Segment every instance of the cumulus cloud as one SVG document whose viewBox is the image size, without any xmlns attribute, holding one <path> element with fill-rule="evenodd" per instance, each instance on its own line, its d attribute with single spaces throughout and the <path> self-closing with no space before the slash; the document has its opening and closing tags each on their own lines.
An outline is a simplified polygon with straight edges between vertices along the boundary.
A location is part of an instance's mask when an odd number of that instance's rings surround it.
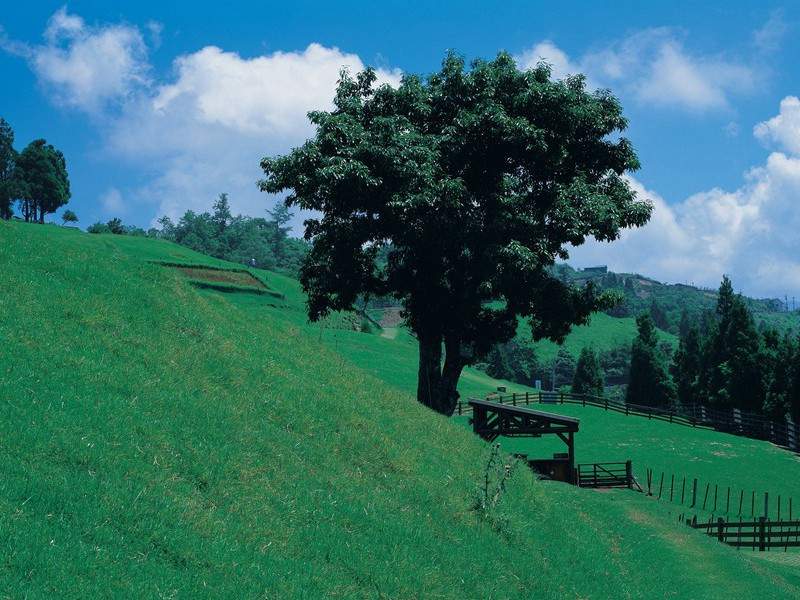
<svg viewBox="0 0 800 600">
<path fill-rule="evenodd" d="M 66 7 L 61 7 L 49 20 L 43 35 L 45 43 L 38 45 L 29 45 L 6 40 L 1 44 L 4 50 L 24 57 L 42 85 L 57 103 L 96 115 L 108 102 L 126 99 L 138 88 L 148 84 L 150 67 L 147 61 L 147 48 L 138 29 L 125 24 L 117 24 L 104 26 L 88 26 L 81 17 L 67 13 Z"/>
<path fill-rule="evenodd" d="M 784 149 L 795 154 L 800 154 L 800 99 L 795 96 L 788 96 L 781 101 L 779 114 L 771 119 L 757 124 L 754 129 L 754 135 L 763 142 L 775 142 Z"/>
<path fill-rule="evenodd" d="M 572 260 L 580 264 L 607 263 L 612 270 L 644 273 L 664 281 L 677 282 L 687 281 L 712 287 L 717 285 L 723 273 L 730 274 L 737 288 L 751 294 L 782 296 L 787 290 L 800 287 L 800 265 L 797 260 L 797 233 L 800 229 L 800 212 L 797 201 L 800 196 L 800 149 L 792 153 L 772 152 L 763 166 L 750 169 L 739 189 L 728 191 L 716 188 L 696 194 L 677 204 L 668 205 L 655 191 L 645 189 L 638 181 L 631 181 L 639 196 L 653 199 L 655 209 L 650 223 L 643 228 L 625 231 L 619 241 L 607 245 L 593 241 L 571 251 Z M 790 119 L 779 120 L 771 119 L 769 133 L 779 140 L 791 139 L 790 131 L 796 124 Z M 790 97 L 781 102 L 781 116 L 786 114 L 785 107 L 797 100 Z"/>
<path fill-rule="evenodd" d="M 222 191 L 229 192 L 232 210 L 258 215 L 275 201 L 257 191 L 255 183 L 262 175 L 258 164 L 265 155 L 284 153 L 314 133 L 306 115 L 309 111 L 330 109 L 340 69 L 347 68 L 354 73 L 366 67 L 359 56 L 311 43 L 304 51 L 282 52 L 249 58 L 211 46 L 177 58 L 174 62 L 174 77 L 131 103 L 109 130 L 108 143 L 114 153 L 129 160 L 149 163 L 156 157 L 161 163 L 161 170 L 152 181 L 135 192 L 134 196 L 154 205 L 157 213 L 176 218 L 187 209 L 207 210 L 215 196 Z M 401 76 L 398 70 L 378 69 L 378 83 L 398 84 Z"/>
<path fill-rule="evenodd" d="M 124 23 L 90 25 L 64 7 L 55 12 L 46 25 L 41 45 L 29 45 L 0 36 L 1 49 L 25 58 L 54 103 L 91 114 L 101 131 L 107 158 L 148 171 L 149 180 L 137 188 L 124 190 L 110 189 L 99 198 L 107 215 L 148 212 L 154 220 L 164 214 L 176 219 L 188 209 L 208 210 L 217 194 L 228 191 L 232 210 L 258 216 L 277 201 L 258 191 L 255 183 L 262 175 L 258 164 L 264 156 L 286 152 L 314 133 L 307 119 L 308 111 L 332 109 L 332 101 L 340 71 L 344 68 L 355 74 L 366 66 L 358 55 L 313 43 L 301 51 L 246 57 L 211 45 L 175 58 L 171 74 L 158 78 L 149 62 L 146 38 L 154 48 L 160 43 L 163 26 L 150 21 L 141 28 Z M 401 71 L 378 68 L 378 83 L 399 84 Z M 298 215 L 295 225 L 298 229 L 302 218 Z"/>
<path fill-rule="evenodd" d="M 553 73 L 558 79 L 567 74 L 584 73 L 591 87 L 611 87 L 641 103 L 664 108 L 681 109 L 699 112 L 729 108 L 729 95 L 748 91 L 754 87 L 759 77 L 758 71 L 749 66 L 722 56 L 709 56 L 688 52 L 676 31 L 666 28 L 655 28 L 638 32 L 586 53 L 577 59 L 572 59 L 562 50 L 549 41 L 540 42 L 517 57 L 518 64 L 526 68 L 534 65 L 540 57 L 553 65 Z"/>
</svg>

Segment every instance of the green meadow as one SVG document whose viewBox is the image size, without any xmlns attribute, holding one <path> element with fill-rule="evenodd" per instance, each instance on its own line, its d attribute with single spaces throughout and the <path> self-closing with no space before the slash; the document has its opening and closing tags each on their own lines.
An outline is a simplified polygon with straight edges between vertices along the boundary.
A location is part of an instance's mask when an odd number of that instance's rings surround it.
<svg viewBox="0 0 800 600">
<path fill-rule="evenodd" d="M 681 507 L 628 491 L 598 492 L 540 480 L 518 468 L 491 510 L 476 510 L 476 494 L 483 479 L 491 447 L 472 434 L 464 418 L 446 419 L 415 402 L 416 342 L 405 330 L 360 332 L 358 318 L 336 314 L 322 324 L 308 324 L 298 282 L 265 271 L 256 274 L 276 296 L 195 288 L 179 271 L 153 261 L 170 261 L 223 267 L 223 263 L 160 240 L 89 234 L 64 228 L 0 222 L 0 598 L 90 597 L 383 598 L 796 598 L 800 581 L 800 566 L 735 550 L 676 522 Z M 582 418 L 576 441 L 579 462 L 631 459 L 641 482 L 644 467 L 729 485 L 800 496 L 796 456 L 765 443 L 581 407 L 552 406 L 547 409 Z M 460 390 L 464 397 L 484 395 L 502 383 L 467 369 Z M 501 449 L 545 456 L 556 450 L 545 440 L 507 440 Z"/>
</svg>

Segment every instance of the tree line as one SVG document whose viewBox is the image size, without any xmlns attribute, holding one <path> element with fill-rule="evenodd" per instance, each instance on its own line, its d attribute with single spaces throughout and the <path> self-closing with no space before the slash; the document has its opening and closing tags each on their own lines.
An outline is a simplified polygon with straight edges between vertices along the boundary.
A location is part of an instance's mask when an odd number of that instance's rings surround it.
<svg viewBox="0 0 800 600">
<path fill-rule="evenodd" d="M 682 405 L 699 404 L 719 409 L 737 409 L 780 420 L 788 417 L 795 421 L 800 420 L 800 339 L 792 330 L 781 334 L 772 326 L 760 331 L 744 298 L 734 293 L 730 279 L 725 275 L 719 289 L 715 308 L 702 314 L 697 322 L 683 323 L 678 349 L 673 354 L 659 340 L 655 321 L 649 310 L 637 316 L 637 334 L 626 356 L 615 351 L 616 359 L 626 360 L 628 377 L 624 398 L 626 403 L 663 408 L 678 408 Z M 485 362 L 478 365 L 491 376 L 530 385 L 537 379 L 548 381 L 555 387 L 571 385 L 573 392 L 605 396 L 604 385 L 609 354 L 584 347 L 577 362 L 562 348 L 554 361 L 546 365 L 537 363 L 534 350 L 512 342 L 490 350 Z"/>
<path fill-rule="evenodd" d="M 272 210 L 267 210 L 267 218 L 232 214 L 227 193 L 222 193 L 214 203 L 210 212 L 197 213 L 188 209 L 176 223 L 166 215 L 157 220 L 161 228 L 151 228 L 146 231 L 140 227 L 125 226 L 118 217 L 105 222 L 97 222 L 86 228 L 89 233 L 103 233 L 123 235 L 155 237 L 171 241 L 195 251 L 220 259 L 254 266 L 296 276 L 308 251 L 308 246 L 304 241 L 289 237 L 291 213 L 285 205 L 280 203 Z"/>
<path fill-rule="evenodd" d="M 65 158 L 62 153 L 43 139 L 38 139 L 31 142 L 19 153 L 14 146 L 15 137 L 12 127 L 4 118 L 0 118 L 0 218 L 8 220 L 13 216 L 15 206 L 19 209 L 25 221 L 44 223 L 45 215 L 52 213 L 68 203 L 71 196 L 70 187 Z"/>
</svg>

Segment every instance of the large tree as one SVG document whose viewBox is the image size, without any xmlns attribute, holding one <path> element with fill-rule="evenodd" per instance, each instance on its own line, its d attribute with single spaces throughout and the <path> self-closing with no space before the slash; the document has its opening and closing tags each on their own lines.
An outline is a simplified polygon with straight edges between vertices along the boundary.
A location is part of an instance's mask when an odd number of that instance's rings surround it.
<svg viewBox="0 0 800 600">
<path fill-rule="evenodd" d="M 600 396 L 604 396 L 604 375 L 594 350 L 588 347 L 583 347 L 577 363 L 573 379 L 572 390 L 573 393 Z"/>
<path fill-rule="evenodd" d="M 636 318 L 638 334 L 632 344 L 631 353 L 630 376 L 625 399 L 626 403 L 630 404 L 663 408 L 671 408 L 675 402 L 676 394 L 674 385 L 668 374 L 664 357 L 658 346 L 658 338 L 654 322 L 649 313 L 645 313 Z"/>
<path fill-rule="evenodd" d="M 14 140 L 14 133 L 11 127 L 6 120 L 0 117 L 0 218 L 5 219 L 10 219 L 12 215 L 12 203 L 15 198 L 16 193 L 15 166 L 18 155 L 17 151 L 13 148 Z"/>
<path fill-rule="evenodd" d="M 351 309 L 359 294 L 392 296 L 403 301 L 407 322 L 419 341 L 418 400 L 438 411 L 451 415 L 458 398 L 457 382 L 465 365 L 515 334 L 519 316 L 529 321 L 535 339 L 563 340 L 572 325 L 586 322 L 591 312 L 611 306 L 616 298 L 589 285 L 579 289 L 558 280 L 548 273 L 556 258 L 567 259 L 567 245 L 581 245 L 589 235 L 606 242 L 618 238 L 621 228 L 644 225 L 652 211 L 649 201 L 638 200 L 623 174 L 640 166 L 630 142 L 619 134 L 627 125 L 619 102 L 607 91 L 587 92 L 582 75 L 555 82 L 546 63 L 522 72 L 508 53 L 501 53 L 493 62 L 475 61 L 468 68 L 462 59 L 450 52 L 441 70 L 426 77 L 406 74 L 398 87 L 378 86 L 372 68 L 352 77 L 343 71 L 334 99 L 334 111 L 309 113 L 317 135 L 287 155 L 263 159 L 261 189 L 274 194 L 290 190 L 285 202 L 319 214 L 307 220 L 305 236 L 313 245 L 301 273 L 312 322 L 332 311 Z M 376 256 L 391 244 L 385 265 L 376 263 Z"/>
<path fill-rule="evenodd" d="M 25 220 L 43 223 L 45 215 L 54 212 L 69 201 L 71 194 L 65 159 L 62 153 L 43 139 L 38 139 L 30 143 L 20 154 L 16 162 L 15 176 L 22 205 L 22 209 Z"/>
</svg>

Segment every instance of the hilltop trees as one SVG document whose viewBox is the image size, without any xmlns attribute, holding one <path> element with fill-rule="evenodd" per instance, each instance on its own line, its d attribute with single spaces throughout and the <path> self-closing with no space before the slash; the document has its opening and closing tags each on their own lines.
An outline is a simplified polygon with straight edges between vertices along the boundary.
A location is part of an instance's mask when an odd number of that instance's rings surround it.
<svg viewBox="0 0 800 600">
<path fill-rule="evenodd" d="M 62 153 L 43 139 L 38 139 L 30 143 L 19 155 L 16 161 L 15 174 L 16 186 L 25 220 L 43 223 L 45 215 L 54 212 L 69 201 L 71 195 L 65 159 Z"/>
<path fill-rule="evenodd" d="M 0 118 L 0 218 L 5 219 L 10 219 L 12 215 L 12 204 L 15 197 L 16 186 L 15 169 L 18 153 L 13 147 L 14 141 L 14 133 L 10 125 L 2 118 Z"/>
<path fill-rule="evenodd" d="M 650 216 L 650 202 L 638 200 L 623 175 L 640 166 L 629 140 L 618 136 L 627 126 L 619 103 L 608 91 L 587 92 L 581 75 L 554 82 L 546 63 L 523 73 L 508 53 L 502 53 L 492 62 L 476 61 L 469 67 L 454 53 L 447 54 L 441 70 L 425 78 L 407 74 L 397 88 L 375 87 L 376 75 L 370 68 L 353 77 L 343 72 L 334 98 L 334 111 L 309 113 L 317 135 L 288 155 L 263 159 L 261 189 L 272 194 L 290 190 L 286 203 L 321 214 L 306 221 L 305 236 L 313 245 L 301 272 L 311 321 L 320 319 L 331 311 L 350 310 L 359 294 L 393 296 L 404 303 L 407 322 L 419 341 L 418 400 L 443 414 L 452 414 L 458 398 L 457 385 L 463 367 L 514 335 L 519 317 L 527 319 L 535 339 L 563 340 L 573 324 L 584 323 L 592 312 L 612 306 L 616 298 L 589 285 L 581 289 L 564 283 L 547 272 L 557 258 L 567 258 L 566 244 L 579 245 L 590 235 L 601 241 L 616 240 L 622 228 L 644 225 Z M 386 264 L 380 266 L 375 259 L 390 244 Z"/>
<path fill-rule="evenodd" d="M 68 209 L 63 212 L 61 216 L 62 222 L 62 226 L 68 223 L 75 223 L 80 220 L 74 211 Z"/>
</svg>

